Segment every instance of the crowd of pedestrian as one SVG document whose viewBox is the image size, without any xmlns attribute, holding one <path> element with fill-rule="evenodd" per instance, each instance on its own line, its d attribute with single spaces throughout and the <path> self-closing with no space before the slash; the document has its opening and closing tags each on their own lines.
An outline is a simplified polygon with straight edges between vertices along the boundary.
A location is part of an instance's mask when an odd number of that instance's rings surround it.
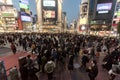
<svg viewBox="0 0 120 80">
<path fill-rule="evenodd" d="M 20 65 L 20 71 L 22 80 L 38 80 L 38 78 L 36 74 L 37 72 L 46 73 L 48 76 L 48 80 L 53 80 L 53 76 L 55 69 L 56 69 L 61 66 L 65 71 L 67 65 L 68 70 L 73 71 L 74 69 L 74 61 L 76 57 L 79 57 L 79 60 L 81 60 L 81 66 L 80 68 L 84 67 L 87 72 L 90 79 L 91 80 L 95 80 L 95 79 L 99 72 L 97 64 L 97 60 L 100 56 L 102 53 L 107 55 L 105 57 L 103 60 L 103 65 L 101 66 L 109 71 L 114 68 L 114 64 L 120 66 L 119 62 L 120 60 L 119 40 L 120 39 L 115 38 L 94 36 L 88 35 L 82 35 L 66 33 L 58 33 L 54 34 L 46 33 L 23 33 L 17 34 L 12 33 L 10 34 L 6 34 L 0 35 L 0 46 L 4 41 L 4 44 L 10 43 L 11 45 L 11 49 L 14 54 L 16 54 L 17 48 L 17 46 L 22 46 L 22 47 L 24 51 L 28 51 L 28 48 L 31 48 L 31 51 L 32 55 L 36 55 L 38 57 L 36 58 L 37 64 L 38 66 L 36 67 L 35 61 L 31 59 L 31 57 L 29 54 L 25 60 L 25 62 Z M 110 74 L 110 80 L 112 80 L 114 79 L 116 75 L 112 74 Z M 119 75 L 119 70 L 117 67 L 117 72 Z M 114 48 L 114 50 L 111 50 L 111 48 Z M 68 58 L 68 63 L 67 61 Z"/>
</svg>

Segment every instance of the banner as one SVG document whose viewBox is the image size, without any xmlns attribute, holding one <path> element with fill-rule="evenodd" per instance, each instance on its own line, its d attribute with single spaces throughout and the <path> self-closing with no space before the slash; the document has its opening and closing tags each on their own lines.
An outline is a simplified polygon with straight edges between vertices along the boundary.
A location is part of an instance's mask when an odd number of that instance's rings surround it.
<svg viewBox="0 0 120 80">
<path fill-rule="evenodd" d="M 5 69 L 4 62 L 2 61 L 0 61 L 0 80 L 7 80 L 6 70 Z"/>
</svg>

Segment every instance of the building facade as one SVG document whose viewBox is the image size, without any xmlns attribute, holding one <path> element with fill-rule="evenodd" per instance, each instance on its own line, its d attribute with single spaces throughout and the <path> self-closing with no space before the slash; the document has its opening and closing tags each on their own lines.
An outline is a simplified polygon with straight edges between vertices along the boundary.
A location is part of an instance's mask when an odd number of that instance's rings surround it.
<svg viewBox="0 0 120 80">
<path fill-rule="evenodd" d="M 67 28 L 67 16 L 66 12 L 62 12 L 62 27 L 60 28 L 62 28 L 61 32 L 66 32 Z"/>
<path fill-rule="evenodd" d="M 37 22 L 40 32 L 60 32 L 61 31 L 62 21 L 62 0 L 36 0 L 37 13 L 38 19 L 38 24 Z"/>
<path fill-rule="evenodd" d="M 18 17 L 17 11 L 13 6 L 12 0 L 0 0 L 0 32 L 14 32 L 18 26 L 17 19 L 17 15 Z"/>
<path fill-rule="evenodd" d="M 30 10 L 29 0 L 19 0 L 19 5 L 20 9 L 18 19 L 19 20 L 20 18 L 21 22 L 22 23 L 18 23 L 23 25 L 19 25 L 18 29 L 20 30 L 27 31 L 32 31 L 33 30 L 32 23 L 33 22 L 32 17 L 32 12 Z"/>
<path fill-rule="evenodd" d="M 77 33 L 86 33 L 88 31 L 89 27 L 89 19 L 88 21 L 89 17 L 89 0 L 82 0 L 80 4 L 80 11 L 78 24 L 77 29 Z"/>
<path fill-rule="evenodd" d="M 112 29 L 111 27 L 112 31 L 117 32 L 117 25 L 119 21 L 120 23 L 120 0 L 117 0 L 114 13 L 112 23 Z"/>
</svg>

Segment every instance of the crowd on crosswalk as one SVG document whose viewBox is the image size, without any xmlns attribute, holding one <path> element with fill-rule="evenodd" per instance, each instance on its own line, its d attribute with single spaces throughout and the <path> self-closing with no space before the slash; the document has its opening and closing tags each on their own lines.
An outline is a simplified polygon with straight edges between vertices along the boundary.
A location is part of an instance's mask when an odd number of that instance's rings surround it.
<svg viewBox="0 0 120 80">
<path fill-rule="evenodd" d="M 89 75 L 90 80 L 95 80 L 95 79 L 99 72 L 97 64 L 97 59 L 98 59 L 100 54 L 103 53 L 106 55 L 104 59 L 103 60 L 103 65 L 100 65 L 104 68 L 109 71 L 110 76 L 109 80 L 114 80 L 116 76 L 120 74 L 120 56 L 119 43 L 120 43 L 119 39 L 110 37 L 103 37 L 88 35 L 84 35 L 65 33 L 58 33 L 54 34 L 46 33 L 13 33 L 9 34 L 1 34 L 0 37 L 0 45 L 1 45 L 9 43 L 11 44 L 11 49 L 14 55 L 15 53 L 16 55 L 17 47 L 22 45 L 23 51 L 28 51 L 28 48 L 31 48 L 31 54 L 37 56 L 34 62 L 33 58 L 32 60 L 30 55 L 29 54 L 23 62 L 19 64 L 19 70 L 21 75 L 21 79 L 24 80 L 38 80 L 38 78 L 36 74 L 38 72 L 44 73 L 48 75 L 48 80 L 53 80 L 53 75 L 56 68 L 61 67 L 65 70 L 65 69 L 67 65 L 67 68 L 70 72 L 74 70 L 74 59 L 78 56 L 81 61 L 81 66 L 80 68 L 84 67 L 86 72 L 88 72 L 88 77 Z M 66 59 L 68 59 L 68 61 L 66 64 Z M 37 68 L 35 62 L 35 61 L 37 62 Z"/>
</svg>

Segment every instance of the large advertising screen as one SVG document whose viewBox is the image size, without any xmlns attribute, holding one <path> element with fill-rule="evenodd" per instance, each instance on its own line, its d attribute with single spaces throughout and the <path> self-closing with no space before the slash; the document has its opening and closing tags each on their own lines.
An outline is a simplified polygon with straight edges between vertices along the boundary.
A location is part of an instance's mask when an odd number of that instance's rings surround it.
<svg viewBox="0 0 120 80">
<path fill-rule="evenodd" d="M 55 5 L 55 0 L 43 0 L 43 6 L 46 7 L 55 7 L 56 3 Z"/>
<path fill-rule="evenodd" d="M 28 6 L 29 2 L 28 0 L 27 0 L 19 0 L 20 3 L 27 4 Z"/>
<path fill-rule="evenodd" d="M 103 3 L 101 4 L 97 4 L 97 11 L 106 10 L 111 10 L 112 6 L 112 3 Z"/>
<path fill-rule="evenodd" d="M 96 7 L 94 11 L 94 19 L 99 19 L 100 20 L 105 19 L 103 20 L 108 19 L 112 19 L 112 17 L 113 15 L 116 2 L 116 0 L 96 0 Z"/>
<path fill-rule="evenodd" d="M 29 9 L 29 6 L 25 4 L 21 3 L 19 3 L 20 7 L 21 8 L 25 9 Z"/>
<path fill-rule="evenodd" d="M 46 10 L 48 11 L 45 11 L 44 16 L 46 18 L 55 18 L 55 11 L 50 10 Z"/>
<path fill-rule="evenodd" d="M 31 16 L 29 16 L 31 15 L 24 12 L 20 12 L 21 18 L 22 21 L 31 22 L 32 20 Z"/>
<path fill-rule="evenodd" d="M 57 5 L 58 7 L 58 2 L 57 1 L 59 0 L 42 0 L 41 4 L 42 6 L 42 17 L 43 25 L 56 25 L 57 23 L 58 9 Z"/>
<path fill-rule="evenodd" d="M 29 16 L 27 16 L 21 15 L 21 19 L 22 21 L 31 22 L 32 20 L 33 19 Z"/>
</svg>

